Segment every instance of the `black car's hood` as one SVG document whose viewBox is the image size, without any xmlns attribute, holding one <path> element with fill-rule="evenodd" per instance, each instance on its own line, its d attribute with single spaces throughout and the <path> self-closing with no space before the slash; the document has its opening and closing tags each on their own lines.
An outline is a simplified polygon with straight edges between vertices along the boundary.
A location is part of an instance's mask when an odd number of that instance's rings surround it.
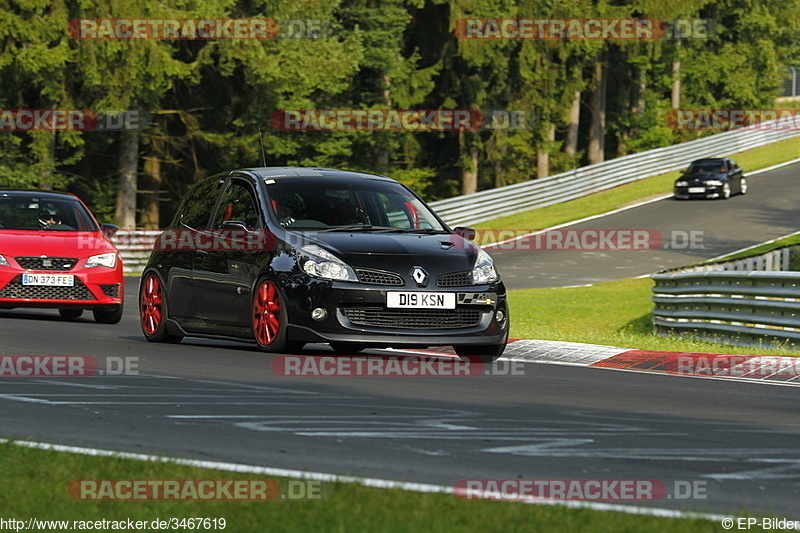
<svg viewBox="0 0 800 533">
<path fill-rule="evenodd" d="M 400 271 L 419 265 L 432 271 L 449 272 L 468 270 L 473 269 L 478 247 L 458 235 L 445 234 L 382 233 L 378 232 L 322 232 L 304 235 L 306 241 L 327 249 L 351 265 L 384 270 Z"/>
<path fill-rule="evenodd" d="M 683 180 L 687 181 L 700 182 L 715 179 L 723 179 L 726 177 L 725 173 L 716 171 L 709 172 L 703 171 L 699 171 L 697 172 L 693 172 L 682 175 L 679 181 Z"/>
</svg>

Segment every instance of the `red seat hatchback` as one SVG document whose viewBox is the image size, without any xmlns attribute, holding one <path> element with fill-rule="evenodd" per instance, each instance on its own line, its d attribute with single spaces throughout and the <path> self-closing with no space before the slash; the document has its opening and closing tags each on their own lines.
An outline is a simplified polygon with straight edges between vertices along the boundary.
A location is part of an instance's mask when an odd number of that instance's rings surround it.
<svg viewBox="0 0 800 533">
<path fill-rule="evenodd" d="M 97 323 L 118 323 L 123 315 L 123 272 L 121 259 L 116 249 L 104 233 L 118 229 L 112 225 L 99 225 L 86 206 L 72 194 L 37 191 L 0 191 L 0 308 L 6 309 L 19 307 L 40 308 L 57 308 L 63 318 L 79 318 L 85 309 L 91 309 Z"/>
</svg>

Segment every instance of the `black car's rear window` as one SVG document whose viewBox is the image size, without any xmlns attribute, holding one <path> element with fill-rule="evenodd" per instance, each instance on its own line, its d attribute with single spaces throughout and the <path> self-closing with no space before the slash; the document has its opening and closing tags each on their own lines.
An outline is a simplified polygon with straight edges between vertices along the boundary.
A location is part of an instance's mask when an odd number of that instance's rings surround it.
<svg viewBox="0 0 800 533">
<path fill-rule="evenodd" d="M 445 231 L 442 225 L 427 206 L 400 184 L 387 181 L 364 179 L 300 177 L 265 181 L 272 211 L 280 224 L 287 228 L 312 230 L 345 228 L 389 228 L 400 230 Z"/>
<path fill-rule="evenodd" d="M 45 197 L 34 195 L 8 195 L 0 194 L 0 230 L 45 231 L 99 231 L 98 227 L 81 203 L 68 197 L 62 198 Z"/>
</svg>

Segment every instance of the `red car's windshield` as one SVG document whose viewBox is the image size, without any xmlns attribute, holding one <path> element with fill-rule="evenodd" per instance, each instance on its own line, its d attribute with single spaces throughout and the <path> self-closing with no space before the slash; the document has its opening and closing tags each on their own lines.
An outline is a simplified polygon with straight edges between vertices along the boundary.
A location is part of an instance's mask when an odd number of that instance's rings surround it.
<svg viewBox="0 0 800 533">
<path fill-rule="evenodd" d="M 66 196 L 64 199 L 32 195 L 0 195 L 0 230 L 45 231 L 100 231 L 95 222 L 81 203 Z"/>
</svg>

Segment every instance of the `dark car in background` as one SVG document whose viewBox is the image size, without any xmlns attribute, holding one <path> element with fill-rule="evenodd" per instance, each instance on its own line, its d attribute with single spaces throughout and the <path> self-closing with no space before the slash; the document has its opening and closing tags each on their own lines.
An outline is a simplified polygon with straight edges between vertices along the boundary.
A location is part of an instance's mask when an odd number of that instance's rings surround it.
<svg viewBox="0 0 800 533">
<path fill-rule="evenodd" d="M 674 183 L 674 198 L 679 199 L 706 198 L 728 199 L 734 194 L 745 194 L 747 190 L 747 182 L 742 170 L 733 160 L 725 158 L 708 158 L 694 161 L 687 169 L 683 171 L 681 177 Z"/>
<path fill-rule="evenodd" d="M 477 356 L 488 362 L 500 356 L 508 339 L 509 320 L 505 288 L 489 255 L 470 240 L 470 228 L 451 229 L 415 194 L 399 182 L 383 176 L 327 169 L 273 167 L 238 170 L 209 177 L 190 188 L 174 220 L 159 238 L 142 275 L 140 287 L 141 328 L 149 341 L 178 342 L 185 336 L 213 336 L 254 341 L 267 352 L 294 352 L 307 343 L 329 343 L 337 352 L 352 353 L 367 347 L 425 347 L 435 345 L 452 345 L 459 356 Z"/>
<path fill-rule="evenodd" d="M 37 308 L 57 308 L 63 318 L 79 318 L 85 309 L 92 310 L 95 320 L 101 323 L 116 323 L 121 320 L 123 308 L 123 269 L 119 254 L 104 232 L 112 232 L 118 228 L 112 225 L 99 225 L 88 209 L 76 196 L 66 193 L 0 190 L 0 308 L 8 309 L 20 307 Z"/>
</svg>

